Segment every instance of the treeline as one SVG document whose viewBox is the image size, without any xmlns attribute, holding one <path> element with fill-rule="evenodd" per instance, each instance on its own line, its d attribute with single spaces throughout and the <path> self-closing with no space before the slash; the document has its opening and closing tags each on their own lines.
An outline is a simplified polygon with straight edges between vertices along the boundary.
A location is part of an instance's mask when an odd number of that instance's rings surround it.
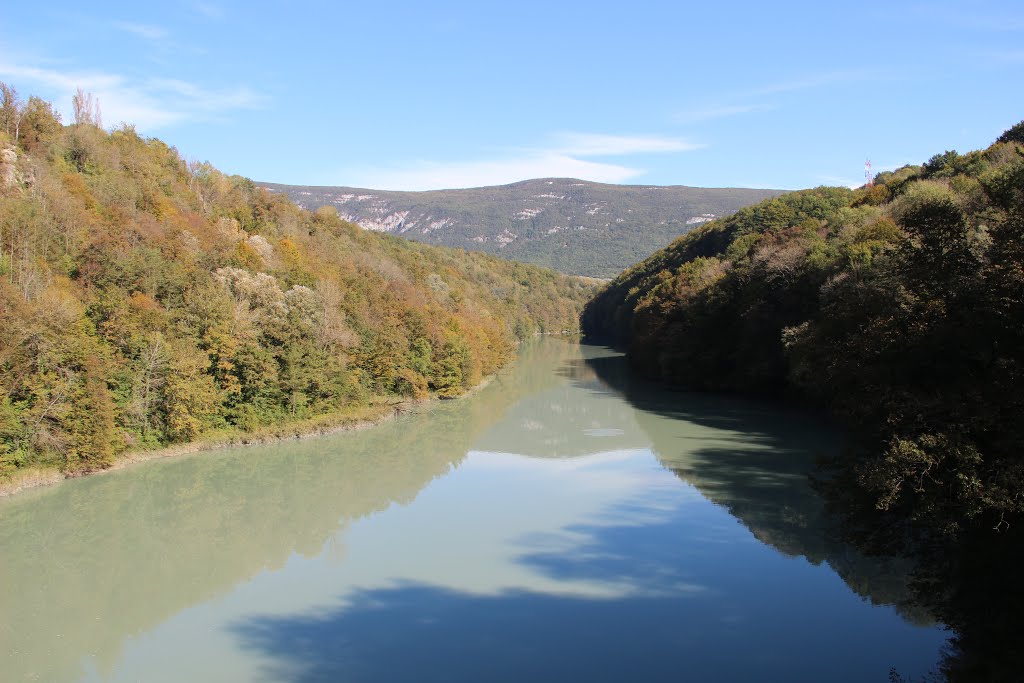
<svg viewBox="0 0 1024 683">
<path fill-rule="evenodd" d="M 65 127 L 48 103 L 34 97 L 24 102 L 5 84 L 0 97 L 0 478 L 25 467 L 56 467 L 74 473 L 106 467 L 123 451 L 192 440 L 215 429 L 249 430 L 338 412 L 389 397 L 455 396 L 512 358 L 518 340 L 539 332 L 574 331 L 589 282 L 480 254 L 425 246 L 370 232 L 340 220 L 331 208 L 310 213 L 238 176 L 228 177 L 207 164 L 187 161 L 162 141 L 140 137 L 130 125 L 106 133 L 90 120 Z"/>
<path fill-rule="evenodd" d="M 1024 460 L 1018 452 L 1024 432 L 1024 122 L 1007 131 L 990 148 L 962 155 L 950 150 L 924 163 L 879 175 L 873 185 L 858 189 L 820 188 L 786 194 L 701 227 L 616 278 L 586 306 L 581 322 L 586 335 L 610 339 L 626 348 L 635 369 L 694 388 L 792 396 L 826 408 L 850 425 L 861 438 L 856 455 L 842 464 L 848 481 L 894 519 L 918 522 L 942 536 L 974 525 L 1005 532 L 1024 510 Z"/>
</svg>

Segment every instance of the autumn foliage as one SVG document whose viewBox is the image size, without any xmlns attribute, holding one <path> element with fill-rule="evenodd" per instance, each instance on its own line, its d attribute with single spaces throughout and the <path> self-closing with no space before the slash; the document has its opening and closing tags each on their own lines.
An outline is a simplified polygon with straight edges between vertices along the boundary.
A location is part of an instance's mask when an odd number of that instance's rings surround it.
<svg viewBox="0 0 1024 683">
<path fill-rule="evenodd" d="M 227 177 L 206 163 L 189 162 L 160 140 L 142 138 L 128 125 L 109 133 L 88 122 L 63 127 L 48 106 L 33 98 L 27 106 L 14 101 L 19 127 L 17 140 L 0 126 L 6 180 L 0 186 L 0 476 L 26 466 L 53 466 L 74 473 L 106 467 L 123 451 L 191 440 L 215 429 L 250 429 L 333 412 L 385 397 L 456 396 L 512 358 L 518 341 L 535 333 L 573 331 L 588 282 L 479 254 L 425 246 L 362 230 L 325 209 L 312 214 L 238 176 Z"/>
</svg>

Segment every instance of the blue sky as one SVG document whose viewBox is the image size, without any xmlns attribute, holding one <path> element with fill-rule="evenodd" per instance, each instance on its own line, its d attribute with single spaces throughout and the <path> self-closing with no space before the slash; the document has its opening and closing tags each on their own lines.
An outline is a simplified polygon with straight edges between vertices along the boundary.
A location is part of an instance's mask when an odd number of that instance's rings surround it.
<svg viewBox="0 0 1024 683">
<path fill-rule="evenodd" d="M 99 97 L 105 127 L 131 121 L 143 135 L 160 137 L 191 159 L 208 160 L 223 171 L 265 181 L 404 189 L 481 186 L 544 176 L 571 176 L 603 182 L 792 188 L 861 182 L 866 157 L 877 171 L 923 161 L 938 151 L 980 149 L 1024 116 L 1024 4 L 1017 2 L 710 2 L 629 2 L 239 3 L 189 0 L 157 3 L 10 3 L 0 24 L 0 80 L 52 101 L 69 120 L 71 96 L 77 85 Z"/>
</svg>

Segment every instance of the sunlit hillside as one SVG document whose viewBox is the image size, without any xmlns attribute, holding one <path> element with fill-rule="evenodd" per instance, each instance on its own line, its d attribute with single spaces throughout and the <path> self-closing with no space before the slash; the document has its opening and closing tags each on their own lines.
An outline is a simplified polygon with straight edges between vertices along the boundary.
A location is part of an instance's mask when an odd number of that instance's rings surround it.
<svg viewBox="0 0 1024 683">
<path fill-rule="evenodd" d="M 205 163 L 186 162 L 174 148 L 123 125 L 109 132 L 98 127 L 87 102 L 76 102 L 76 123 L 64 126 L 44 100 L 5 98 L 0 125 L 0 476 L 34 465 L 78 472 L 106 467 L 125 451 L 193 440 L 213 430 L 248 430 L 347 411 L 391 397 L 455 396 L 511 359 L 518 340 L 540 332 L 573 331 L 589 282 L 482 254 L 426 246 L 367 231 L 342 220 L 330 207 L 311 213 L 239 176 L 228 177 Z"/>
</svg>

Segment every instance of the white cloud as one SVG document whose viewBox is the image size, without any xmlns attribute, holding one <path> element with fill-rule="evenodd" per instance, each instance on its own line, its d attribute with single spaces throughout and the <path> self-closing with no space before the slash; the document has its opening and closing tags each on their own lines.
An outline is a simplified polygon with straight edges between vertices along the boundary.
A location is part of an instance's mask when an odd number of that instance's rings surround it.
<svg viewBox="0 0 1024 683">
<path fill-rule="evenodd" d="M 109 74 L 82 72 L 73 75 L 51 70 L 0 63 L 0 74 L 9 77 L 20 78 L 53 88 L 69 88 L 73 90 L 76 84 L 86 87 L 109 87 L 115 85 L 120 79 Z"/>
<path fill-rule="evenodd" d="M 656 153 L 690 151 L 702 146 L 678 138 L 643 136 L 624 136 L 578 133 L 564 133 L 555 137 L 560 144 L 557 151 L 567 155 L 580 156 L 614 156 L 643 153 Z"/>
<path fill-rule="evenodd" d="M 847 176 L 825 175 L 820 175 L 817 180 L 819 184 L 834 187 L 846 187 L 850 189 L 855 189 L 865 184 L 864 178 L 856 179 Z"/>
<path fill-rule="evenodd" d="M 627 156 L 635 154 L 680 152 L 698 149 L 703 145 L 672 137 L 596 134 L 572 132 L 562 132 L 551 137 L 552 143 L 545 148 L 518 149 L 502 158 L 445 162 L 419 161 L 400 166 L 349 168 L 328 182 L 351 186 L 387 190 L 430 190 L 488 186 L 506 184 L 532 178 L 553 177 L 567 177 L 605 183 L 622 183 L 645 173 L 643 169 L 625 165 L 592 160 L 587 157 Z"/>
<path fill-rule="evenodd" d="M 683 111 L 674 117 L 676 122 L 683 124 L 690 124 L 719 119 L 743 114 L 768 111 L 778 108 L 776 104 L 763 101 L 767 97 L 843 83 L 875 77 L 871 71 L 863 69 L 844 69 L 810 75 L 783 81 L 769 82 L 740 91 L 725 94 L 720 101 Z"/>
<path fill-rule="evenodd" d="M 219 19 L 223 17 L 225 13 L 222 7 L 213 3 L 207 2 L 197 2 L 192 4 L 192 7 L 196 13 L 210 19 Z"/>
<path fill-rule="evenodd" d="M 118 29 L 138 36 L 148 40 L 159 40 L 164 38 L 168 35 L 166 30 L 158 26 L 129 22 L 114 22 L 114 27 Z"/>
<path fill-rule="evenodd" d="M 865 79 L 873 76 L 873 72 L 865 69 L 846 69 L 822 73 L 795 79 L 770 83 L 755 87 L 736 95 L 734 99 L 755 98 L 770 95 L 810 89 Z"/>
<path fill-rule="evenodd" d="M 99 100 L 104 121 L 107 125 L 125 122 L 133 124 L 141 130 L 152 131 L 176 124 L 199 120 L 208 120 L 234 110 L 256 108 L 266 99 L 246 86 L 238 86 L 222 90 L 208 90 L 184 81 L 171 79 L 152 79 L 134 80 L 122 75 L 99 72 L 67 72 L 0 63 L 0 76 L 26 82 L 42 90 L 39 94 L 51 99 L 66 121 L 71 121 L 71 98 L 78 87 L 90 92 Z"/>
<path fill-rule="evenodd" d="M 642 174 L 643 170 L 614 164 L 589 161 L 557 153 L 542 153 L 536 155 L 496 160 L 460 161 L 445 163 L 420 161 L 400 167 L 352 169 L 340 175 L 339 184 L 383 190 L 432 190 L 500 185 L 532 178 L 547 177 L 568 177 L 607 183 L 621 183 Z"/>
<path fill-rule="evenodd" d="M 225 90 L 207 90 L 187 82 L 174 79 L 153 79 L 149 81 L 149 86 L 153 89 L 178 98 L 187 104 L 190 109 L 198 111 L 213 112 L 235 109 L 251 109 L 262 103 L 264 98 L 256 92 L 245 86 L 239 86 Z"/>
<path fill-rule="evenodd" d="M 742 114 L 775 109 L 774 105 L 764 104 L 744 104 L 740 105 L 728 104 L 722 104 L 693 109 L 681 113 L 674 118 L 678 123 L 689 124 L 719 119 Z"/>
</svg>

